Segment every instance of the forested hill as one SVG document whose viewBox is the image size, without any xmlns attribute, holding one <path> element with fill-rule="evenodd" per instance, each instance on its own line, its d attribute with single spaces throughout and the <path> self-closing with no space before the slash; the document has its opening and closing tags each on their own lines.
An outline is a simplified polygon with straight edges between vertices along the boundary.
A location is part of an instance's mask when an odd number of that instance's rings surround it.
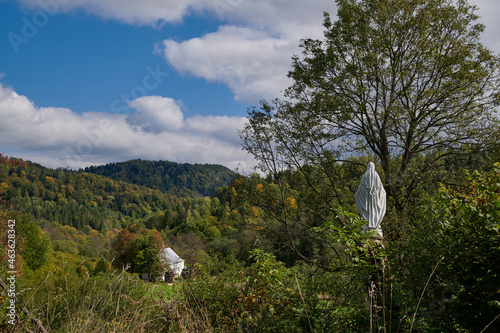
<svg viewBox="0 0 500 333">
<path fill-rule="evenodd" d="M 183 200 L 175 196 L 142 186 L 113 180 L 103 176 L 84 172 L 57 170 L 47 168 L 35 163 L 12 158 L 8 159 L 0 154 L 0 197 L 10 202 L 18 209 L 25 213 L 29 214 L 36 219 L 44 219 L 80 229 L 87 225 L 97 230 L 102 231 L 125 227 L 135 220 L 146 217 L 153 213 L 175 208 Z"/>
<path fill-rule="evenodd" d="M 236 178 L 237 174 L 229 169 L 221 165 L 197 164 L 181 164 L 173 162 L 163 161 L 149 161 L 138 159 L 128 161 L 108 164 L 101 166 L 94 166 L 86 168 L 83 171 L 100 175 L 113 179 L 141 185 L 180 197 L 205 196 L 211 196 L 216 188 L 228 184 Z"/>
</svg>

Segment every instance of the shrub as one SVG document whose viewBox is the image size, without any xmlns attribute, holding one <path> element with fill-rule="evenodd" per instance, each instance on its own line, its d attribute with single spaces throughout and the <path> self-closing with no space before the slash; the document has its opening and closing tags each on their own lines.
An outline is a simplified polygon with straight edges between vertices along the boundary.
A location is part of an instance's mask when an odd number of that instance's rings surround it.
<svg viewBox="0 0 500 333">
<path fill-rule="evenodd" d="M 402 233 L 402 239 L 390 245 L 393 249 L 392 264 L 397 281 L 395 294 L 399 295 L 400 310 L 407 313 L 409 319 L 416 310 L 415 306 L 421 297 L 421 305 L 418 311 L 414 327 L 427 331 L 435 331 L 480 332 L 492 321 L 488 330 L 493 331 L 500 329 L 500 321 L 494 320 L 498 314 L 500 302 L 500 275 L 498 271 L 500 264 L 500 164 L 497 163 L 485 173 L 474 172 L 466 175 L 466 183 L 461 186 L 441 186 L 439 193 L 422 204 L 408 220 Z M 441 263 L 430 280 L 431 272 L 438 262 Z M 428 279 L 429 284 L 424 294 L 421 294 Z M 408 322 L 403 326 L 412 324 Z"/>
</svg>

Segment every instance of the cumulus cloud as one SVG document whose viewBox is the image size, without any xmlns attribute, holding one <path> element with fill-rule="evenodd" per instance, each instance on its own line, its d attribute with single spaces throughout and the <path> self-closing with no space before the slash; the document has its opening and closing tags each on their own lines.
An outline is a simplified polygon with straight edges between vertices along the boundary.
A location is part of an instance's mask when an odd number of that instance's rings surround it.
<svg viewBox="0 0 500 333">
<path fill-rule="evenodd" d="M 330 9 L 333 5 L 333 0 L 316 0 L 312 1 L 294 0 L 184 0 L 145 0 L 141 1 L 131 0 L 17 0 L 22 4 L 33 9 L 46 9 L 56 13 L 80 9 L 100 17 L 113 19 L 133 24 L 157 26 L 166 23 L 178 23 L 185 17 L 194 13 L 208 15 L 221 20 L 232 20 L 240 23 L 244 21 L 264 27 L 278 26 L 284 22 L 307 22 L 319 12 Z"/>
<path fill-rule="evenodd" d="M 172 131 L 178 131 L 183 125 L 184 117 L 178 102 L 172 99 L 159 96 L 144 96 L 130 102 L 129 106 L 137 111 L 130 114 L 126 119 L 128 123 L 146 132 L 157 133 Z"/>
<path fill-rule="evenodd" d="M 128 0 L 17 0 L 21 3 L 33 9 L 40 9 L 55 13 L 65 12 L 77 9 L 82 9 L 87 12 L 103 18 L 117 20 L 132 24 L 157 26 L 166 23 L 175 23 L 180 21 L 192 10 L 196 10 L 199 6 L 208 1 L 190 0 L 185 0 L 181 1 L 175 0 L 148 0 L 144 1 Z"/>
<path fill-rule="evenodd" d="M 158 96 L 145 96 L 131 102 L 130 107 L 135 109 L 130 115 L 101 112 L 89 112 L 78 114 L 69 109 L 52 107 L 41 108 L 36 106 L 28 97 L 17 94 L 14 89 L 0 84 L 0 138 L 2 153 L 30 159 L 48 166 L 78 168 L 90 165 L 139 158 L 194 163 L 213 163 L 225 165 L 233 169 L 241 166 L 249 170 L 254 163 L 252 157 L 242 151 L 236 132 L 246 120 L 241 117 L 218 117 L 198 115 L 184 119 L 179 103 L 170 98 Z"/>
<path fill-rule="evenodd" d="M 300 54 L 299 41 L 304 38 L 321 38 L 323 33 L 322 22 L 324 9 L 333 12 L 335 8 L 332 1 L 317 0 L 312 2 L 279 0 L 275 1 L 246 1 L 235 0 L 238 4 L 232 7 L 223 7 L 218 13 L 228 24 L 220 26 L 218 30 L 200 37 L 180 42 L 172 39 L 165 40 L 161 51 L 167 61 L 179 72 L 227 85 L 237 99 L 247 103 L 255 103 L 262 99 L 270 99 L 282 96 L 284 91 L 291 83 L 287 77 L 293 54 Z"/>
<path fill-rule="evenodd" d="M 281 95 L 281 91 L 289 85 L 286 75 L 290 67 L 291 57 L 296 48 L 296 44 L 282 39 L 272 37 L 268 34 L 248 28 L 229 26 L 222 26 L 217 32 L 182 42 L 177 42 L 171 39 L 164 41 L 164 53 L 166 60 L 180 72 L 185 73 L 211 81 L 226 84 L 233 92 L 237 100 L 250 101 L 263 98 L 272 98 Z"/>
<path fill-rule="evenodd" d="M 217 116 L 206 116 L 196 115 L 186 120 L 186 129 L 190 132 L 196 133 L 202 137 L 211 138 L 236 145 L 240 145 L 241 142 L 236 130 L 235 132 L 231 129 L 242 129 L 247 119 L 243 117 Z"/>
<path fill-rule="evenodd" d="M 328 11 L 334 16 L 336 12 L 336 7 L 334 1 L 328 0 L 315 0 L 311 1 L 295 0 L 275 0 L 271 1 L 267 0 L 225 0 L 226 2 L 231 1 L 235 2 L 234 6 L 222 7 L 226 10 L 216 12 L 224 21 L 234 25 L 241 26 L 251 27 L 258 30 L 268 32 L 273 35 L 290 41 L 294 39 L 296 43 L 301 38 L 309 37 L 314 38 L 321 38 L 323 30 L 322 26 L 323 16 L 323 12 Z"/>
</svg>

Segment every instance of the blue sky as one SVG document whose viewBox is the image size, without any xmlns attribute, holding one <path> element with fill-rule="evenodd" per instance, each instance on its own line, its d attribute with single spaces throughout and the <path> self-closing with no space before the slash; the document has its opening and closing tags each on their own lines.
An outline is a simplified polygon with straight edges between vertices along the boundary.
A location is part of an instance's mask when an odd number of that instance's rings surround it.
<svg viewBox="0 0 500 333">
<path fill-rule="evenodd" d="M 167 96 L 183 101 L 187 112 L 205 114 L 245 114 L 245 105 L 234 101 L 231 92 L 226 86 L 215 83 L 209 84 L 204 80 L 178 74 L 155 50 L 155 45 L 168 38 L 176 40 L 186 40 L 217 30 L 218 24 L 215 19 L 205 19 L 191 16 L 176 24 L 165 24 L 161 27 L 139 26 L 108 19 L 102 19 L 80 11 L 63 15 L 56 15 L 47 20 L 47 24 L 37 28 L 38 32 L 25 44 L 14 39 L 14 47 L 8 37 L 0 39 L 0 73 L 4 74 L 4 81 L 13 86 L 18 93 L 28 96 L 39 106 L 56 106 L 69 108 L 76 112 L 95 111 L 110 111 L 111 102 L 117 98 L 122 99 L 122 94 L 129 94 L 132 87 L 140 83 L 147 71 L 145 67 L 155 68 L 159 65 L 161 73 L 168 73 L 168 77 L 155 89 L 149 93 Z M 26 24 L 23 18 L 34 24 L 33 16 L 37 11 L 22 9 L 14 1 L 1 1 L 0 5 L 1 21 L 0 36 L 7 36 L 11 32 L 23 37 L 23 28 Z"/>
<path fill-rule="evenodd" d="M 79 167 L 138 158 L 194 163 L 218 163 L 250 173 L 254 160 L 241 149 L 236 130 L 244 125 L 247 107 L 258 104 L 259 100 L 281 97 L 281 93 L 290 83 L 286 77 L 292 55 L 300 52 L 298 45 L 301 38 L 322 38 L 322 11 L 336 14 L 333 0 L 142 0 L 0 0 L 0 153 L 32 160 L 50 167 Z M 495 0 L 476 0 L 482 20 L 487 26 L 483 42 L 498 53 L 500 47 L 497 35 L 500 6 Z"/>
</svg>

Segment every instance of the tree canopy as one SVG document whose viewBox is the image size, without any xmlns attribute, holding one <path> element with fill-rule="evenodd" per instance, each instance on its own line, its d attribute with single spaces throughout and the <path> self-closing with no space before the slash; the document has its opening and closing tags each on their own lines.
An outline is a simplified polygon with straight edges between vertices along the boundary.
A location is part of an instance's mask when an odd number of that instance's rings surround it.
<svg viewBox="0 0 500 333">
<path fill-rule="evenodd" d="M 244 148 L 256 157 L 265 171 L 278 170 L 280 165 L 299 169 L 306 164 L 318 166 L 326 179 L 335 180 L 329 165 L 356 154 L 372 154 L 382 166 L 387 193 L 400 207 L 416 188 L 426 180 L 431 180 L 430 173 L 440 168 L 443 159 L 481 149 L 486 149 L 497 142 L 499 118 L 495 108 L 499 105 L 500 59 L 480 43 L 480 35 L 485 27 L 477 22 L 476 8 L 463 0 L 337 0 L 338 19 L 334 21 L 325 13 L 324 25 L 325 31 L 323 40 L 306 39 L 302 41 L 303 55 L 294 56 L 289 76 L 294 82 L 285 92 L 286 99 L 263 103 L 261 107 L 250 110 L 248 123 L 240 134 Z"/>
<path fill-rule="evenodd" d="M 226 185 L 239 176 L 236 173 L 225 167 L 220 165 L 178 163 L 166 161 L 152 161 L 136 159 L 124 162 L 112 163 L 104 165 L 87 167 L 83 171 L 104 176 L 116 180 L 149 187 L 177 197 L 198 197 L 211 196 L 218 187 Z"/>
</svg>

